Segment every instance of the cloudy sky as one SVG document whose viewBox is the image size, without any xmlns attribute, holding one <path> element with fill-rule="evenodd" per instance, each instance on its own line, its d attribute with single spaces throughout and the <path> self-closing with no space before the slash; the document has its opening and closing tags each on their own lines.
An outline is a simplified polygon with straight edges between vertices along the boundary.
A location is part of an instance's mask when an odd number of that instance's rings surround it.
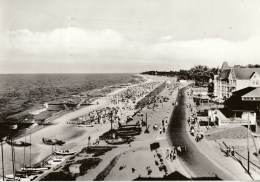
<svg viewBox="0 0 260 182">
<path fill-rule="evenodd" d="M 187 69 L 198 64 L 204 64 L 210 67 L 220 66 L 224 60 L 232 64 L 260 64 L 260 0 L 0 0 L 0 73 L 90 73 L 113 72 L 138 72 L 150 70 L 172 70 Z"/>
</svg>

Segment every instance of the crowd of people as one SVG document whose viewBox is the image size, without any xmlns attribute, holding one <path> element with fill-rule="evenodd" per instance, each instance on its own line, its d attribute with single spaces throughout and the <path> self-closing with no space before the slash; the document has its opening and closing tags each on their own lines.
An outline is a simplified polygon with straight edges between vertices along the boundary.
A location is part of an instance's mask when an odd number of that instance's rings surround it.
<svg viewBox="0 0 260 182">
<path fill-rule="evenodd" d="M 140 83 L 129 87 L 124 91 L 119 93 L 112 96 L 110 96 L 110 103 L 111 103 L 110 107 L 108 107 L 93 111 L 84 116 L 80 117 L 77 121 L 76 124 L 103 124 L 113 122 L 115 127 L 117 124 L 122 123 L 126 123 L 132 116 L 135 112 L 134 105 L 135 107 L 136 102 L 144 97 L 154 89 L 162 83 L 158 81 L 151 81 L 153 82 L 144 83 Z"/>
<path fill-rule="evenodd" d="M 180 146 L 174 146 L 170 149 L 167 149 L 166 152 L 166 156 L 165 158 L 171 161 L 172 161 L 178 157 L 176 156 L 180 156 L 187 153 L 187 151 L 188 151 L 186 146 L 182 145 Z"/>
<path fill-rule="evenodd" d="M 234 156 L 235 155 L 235 151 L 234 146 L 229 147 L 231 146 L 227 146 L 226 150 L 225 153 L 226 151 L 226 156 L 229 157 L 230 156 Z"/>
<path fill-rule="evenodd" d="M 201 141 L 204 137 L 203 131 L 199 128 L 198 118 L 197 118 L 196 114 L 192 114 L 191 117 L 190 115 L 187 121 L 190 128 L 190 134 L 195 137 L 195 141 L 197 142 Z"/>
</svg>

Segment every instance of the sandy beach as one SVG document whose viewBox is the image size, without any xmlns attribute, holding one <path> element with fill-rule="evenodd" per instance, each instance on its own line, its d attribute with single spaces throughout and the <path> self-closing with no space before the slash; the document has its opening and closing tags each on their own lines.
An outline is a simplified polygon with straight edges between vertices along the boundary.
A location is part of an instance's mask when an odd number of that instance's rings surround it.
<svg viewBox="0 0 260 182">
<path fill-rule="evenodd" d="M 105 124 L 99 125 L 97 124 L 93 127 L 78 127 L 75 125 L 67 124 L 68 121 L 75 119 L 88 113 L 111 105 L 109 97 L 110 96 L 117 94 L 127 89 L 128 87 L 123 88 L 117 89 L 110 93 L 105 97 L 99 98 L 92 102 L 90 106 L 87 106 L 64 114 L 58 117 L 51 121 L 54 125 L 49 125 L 35 131 L 32 130 L 31 139 L 32 146 L 31 147 L 31 164 L 35 164 L 39 162 L 43 159 L 51 155 L 53 150 L 66 149 L 71 149 L 76 151 L 80 150 L 88 144 L 86 139 L 90 136 L 93 141 L 106 131 L 110 130 L 110 124 Z M 16 169 L 23 167 L 23 164 L 30 165 L 30 147 L 22 148 L 24 147 L 15 147 Z M 4 156 L 5 174 L 12 174 L 11 155 L 11 148 L 8 144 L 4 144 Z M 49 138 L 54 138 L 65 141 L 65 145 L 52 147 L 51 145 L 47 145 L 42 142 L 42 137 Z M 18 140 L 26 141 L 28 142 L 30 138 L 30 134 L 29 133 L 22 135 L 24 136 L 17 139 Z M 25 151 L 25 157 L 23 156 Z M 0 173 L 2 175 L 2 169 Z"/>
</svg>

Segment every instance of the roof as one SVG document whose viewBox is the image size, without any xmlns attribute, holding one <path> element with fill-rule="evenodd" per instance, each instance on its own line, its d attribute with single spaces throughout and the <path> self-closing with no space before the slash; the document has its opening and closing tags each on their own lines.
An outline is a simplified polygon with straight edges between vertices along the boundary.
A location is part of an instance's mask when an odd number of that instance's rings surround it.
<svg viewBox="0 0 260 182">
<path fill-rule="evenodd" d="M 203 96 L 201 96 L 200 99 L 205 100 L 209 100 L 211 98 L 209 96 L 205 95 Z"/>
<path fill-rule="evenodd" d="M 250 79 L 254 72 L 258 72 L 259 75 L 260 73 L 260 68 L 234 68 L 234 70 L 236 78 L 237 79 L 241 80 L 246 79 Z"/>
<path fill-rule="evenodd" d="M 228 77 L 231 71 L 231 69 L 225 69 L 227 70 L 223 70 L 220 75 L 219 78 L 219 79 L 223 80 L 224 79 L 228 79 Z"/>
<path fill-rule="evenodd" d="M 221 69 L 224 70 L 229 69 L 228 63 L 227 62 L 223 62 Z"/>
<path fill-rule="evenodd" d="M 255 89 L 257 88 L 253 87 L 247 87 L 243 89 L 242 89 L 232 92 L 232 95 L 240 97 L 244 96 L 244 95 L 249 93 Z"/>
<path fill-rule="evenodd" d="M 258 88 L 260 87 L 256 88 L 250 92 L 242 96 L 243 97 L 260 97 L 260 88 Z"/>
</svg>

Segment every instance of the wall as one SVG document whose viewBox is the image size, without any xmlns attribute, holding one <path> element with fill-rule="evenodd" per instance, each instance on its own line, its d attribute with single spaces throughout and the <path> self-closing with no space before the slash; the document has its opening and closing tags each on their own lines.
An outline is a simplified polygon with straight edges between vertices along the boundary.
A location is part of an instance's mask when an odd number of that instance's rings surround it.
<svg viewBox="0 0 260 182">
<path fill-rule="evenodd" d="M 249 118 L 250 124 L 256 124 L 256 113 L 254 112 L 243 112 L 242 115 L 242 119 L 248 120 L 248 115 L 249 113 Z"/>
<path fill-rule="evenodd" d="M 237 80 L 236 83 L 236 90 L 239 90 L 250 86 L 250 80 Z"/>
</svg>

